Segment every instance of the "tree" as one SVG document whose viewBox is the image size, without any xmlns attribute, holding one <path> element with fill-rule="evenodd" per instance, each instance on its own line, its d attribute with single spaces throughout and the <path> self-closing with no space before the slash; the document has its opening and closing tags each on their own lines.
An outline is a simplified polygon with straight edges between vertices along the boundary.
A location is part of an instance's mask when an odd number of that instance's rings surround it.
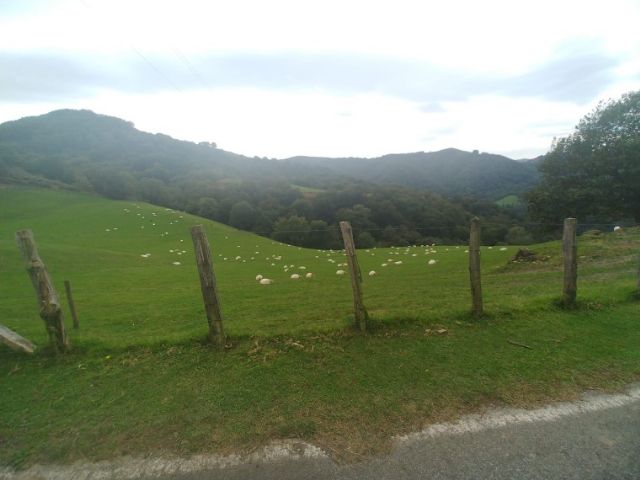
<svg viewBox="0 0 640 480">
<path fill-rule="evenodd" d="M 280 242 L 295 245 L 303 246 L 307 245 L 311 228 L 306 218 L 293 215 L 287 218 L 281 218 L 276 221 L 273 227 L 272 238 Z"/>
<path fill-rule="evenodd" d="M 369 232 L 365 231 L 358 234 L 356 244 L 356 248 L 373 248 L 376 244 L 375 239 Z"/>
<path fill-rule="evenodd" d="M 640 223 L 640 91 L 626 93 L 620 99 L 603 102 L 581 120 L 572 134 L 554 142 L 552 148 L 538 167 L 543 176 L 541 183 L 527 194 L 529 212 L 534 220 L 558 223 L 563 217 L 572 216 L 590 221 L 611 222 L 631 218 Z"/>
<path fill-rule="evenodd" d="M 246 201 L 241 201 L 234 204 L 231 208 L 229 215 L 229 223 L 230 225 L 239 229 L 250 230 L 254 225 L 257 219 L 257 215 L 255 209 Z"/>
</svg>

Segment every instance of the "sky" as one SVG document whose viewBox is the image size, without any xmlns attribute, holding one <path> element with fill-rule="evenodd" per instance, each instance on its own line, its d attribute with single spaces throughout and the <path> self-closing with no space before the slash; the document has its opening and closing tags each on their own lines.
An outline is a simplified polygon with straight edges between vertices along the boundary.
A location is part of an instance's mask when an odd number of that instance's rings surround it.
<svg viewBox="0 0 640 480">
<path fill-rule="evenodd" d="M 438 150 L 450 147 L 496 153 L 519 159 L 547 153 L 554 137 L 566 136 L 600 100 L 619 97 L 622 93 L 640 89 L 640 0 L 469 1 L 249 0 L 218 1 L 104 0 L 0 0 L 0 123 L 63 108 L 86 109 L 132 121 L 138 129 L 193 141 L 216 142 L 219 148 L 251 156 L 278 158 L 302 155 L 341 157 Z"/>
</svg>

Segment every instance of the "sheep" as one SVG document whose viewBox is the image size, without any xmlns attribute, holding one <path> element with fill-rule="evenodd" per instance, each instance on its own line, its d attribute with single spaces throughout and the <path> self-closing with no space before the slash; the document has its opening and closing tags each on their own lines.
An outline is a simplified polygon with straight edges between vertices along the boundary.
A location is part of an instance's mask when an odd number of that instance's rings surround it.
<svg viewBox="0 0 640 480">
<path fill-rule="evenodd" d="M 176 266 L 177 266 L 181 265 L 181 262 L 175 261 L 171 263 Z"/>
<path fill-rule="evenodd" d="M 262 285 L 269 285 L 273 283 L 273 279 L 263 278 L 258 282 Z"/>
<path fill-rule="evenodd" d="M 298 274 L 293 274 L 289 277 L 292 279 L 296 280 L 300 279 L 300 275 Z"/>
<path fill-rule="evenodd" d="M 372 270 L 367 274 L 370 276 L 375 276 L 377 273 L 373 270 Z"/>
<path fill-rule="evenodd" d="M 404 262 L 401 261 L 397 261 L 393 263 L 396 265 L 400 265 Z"/>
<path fill-rule="evenodd" d="M 432 259 L 428 261 L 428 265 L 433 265 L 437 263 L 438 262 L 434 259 Z"/>
<path fill-rule="evenodd" d="M 307 274 L 306 272 L 305 278 L 309 279 L 313 278 L 313 273 L 309 272 Z"/>
<path fill-rule="evenodd" d="M 500 251 L 506 251 L 507 249 L 507 247 L 502 247 L 501 246 Z"/>
<path fill-rule="evenodd" d="M 259 274 L 255 277 L 256 281 L 259 281 L 257 282 L 261 281 L 264 277 L 260 274 Z"/>
<path fill-rule="evenodd" d="M 385 263 L 382 263 L 381 266 L 383 267 L 385 267 L 389 264 Z"/>
<path fill-rule="evenodd" d="M 345 271 L 343 270 L 337 270 L 336 273 L 337 275 L 341 276 L 345 274 Z"/>
<path fill-rule="evenodd" d="M 622 229 L 622 227 L 617 225 L 615 227 L 614 225 L 613 231 L 616 232 L 621 231 Z"/>
</svg>

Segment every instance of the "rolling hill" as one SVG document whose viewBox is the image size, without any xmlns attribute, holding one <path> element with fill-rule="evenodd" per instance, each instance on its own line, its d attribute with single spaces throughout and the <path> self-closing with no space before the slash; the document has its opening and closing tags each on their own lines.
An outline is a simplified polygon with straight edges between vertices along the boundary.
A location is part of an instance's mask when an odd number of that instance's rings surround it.
<svg viewBox="0 0 640 480">
<path fill-rule="evenodd" d="M 67 183 L 83 181 L 73 167 L 87 161 L 95 166 L 114 167 L 140 178 L 149 177 L 166 182 L 170 179 L 195 177 L 218 181 L 226 180 L 279 181 L 323 189 L 329 184 L 344 183 L 345 178 L 380 184 L 394 184 L 416 189 L 429 190 L 450 196 L 470 196 L 494 201 L 510 194 L 520 194 L 537 183 L 538 175 L 533 163 L 512 160 L 504 156 L 451 149 L 427 153 L 391 154 L 376 158 L 342 158 L 294 157 L 281 161 L 240 155 L 220 149 L 213 143 L 195 143 L 177 140 L 162 134 L 152 134 L 136 130 L 131 122 L 83 110 L 61 110 L 38 116 L 25 118 L 0 125 L 0 179 L 23 182 L 34 174 L 47 179 Z"/>
<path fill-rule="evenodd" d="M 288 163 L 313 167 L 324 166 L 335 172 L 365 181 L 383 184 L 396 184 L 418 189 L 424 189 L 450 196 L 468 196 L 492 200 L 497 200 L 508 195 L 519 195 L 537 184 L 539 176 L 534 163 L 528 162 L 516 161 L 500 155 L 465 151 L 451 148 L 440 151 L 385 155 L 377 158 L 340 158 L 294 157 L 284 161 Z"/>
</svg>

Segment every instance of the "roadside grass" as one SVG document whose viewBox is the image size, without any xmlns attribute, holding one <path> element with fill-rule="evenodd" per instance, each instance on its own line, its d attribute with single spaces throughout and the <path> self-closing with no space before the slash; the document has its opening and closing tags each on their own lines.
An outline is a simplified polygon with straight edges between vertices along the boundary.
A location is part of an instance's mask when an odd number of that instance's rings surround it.
<svg viewBox="0 0 640 480">
<path fill-rule="evenodd" d="M 388 449 L 391 436 L 493 405 L 533 406 L 541 402 L 571 398 L 586 389 L 615 389 L 640 378 L 640 320 L 635 292 L 639 231 L 579 237 L 579 307 L 568 312 L 554 306 L 562 287 L 558 242 L 528 247 L 548 258 L 535 264 L 507 264 L 517 247 L 482 249 L 486 317 L 478 323 L 470 319 L 466 247 L 444 246 L 360 250 L 358 254 L 364 275 L 365 302 L 372 317 L 372 332 L 362 336 L 351 330 L 351 294 L 348 278 L 336 276 L 337 264 L 346 262 L 342 254 L 287 246 L 182 213 L 140 203 L 110 201 L 95 197 L 48 190 L 1 188 L 0 199 L 0 322 L 36 342 L 42 348 L 31 358 L 0 347 L 0 464 L 21 468 L 32 464 L 104 459 L 119 455 L 188 454 L 252 449 L 276 438 L 299 438 L 319 444 L 339 458 L 350 460 Z M 47 354 L 45 333 L 13 236 L 19 228 L 31 228 L 59 293 L 63 279 L 72 280 L 81 328 L 70 332 L 74 351 L 56 358 Z M 206 327 L 188 227 L 202 222 L 211 242 L 230 347 L 224 352 L 217 352 L 205 343 Z M 254 279 L 259 273 L 275 280 L 274 285 L 260 286 Z M 314 272 L 312 280 L 290 280 L 293 273 Z"/>
</svg>

